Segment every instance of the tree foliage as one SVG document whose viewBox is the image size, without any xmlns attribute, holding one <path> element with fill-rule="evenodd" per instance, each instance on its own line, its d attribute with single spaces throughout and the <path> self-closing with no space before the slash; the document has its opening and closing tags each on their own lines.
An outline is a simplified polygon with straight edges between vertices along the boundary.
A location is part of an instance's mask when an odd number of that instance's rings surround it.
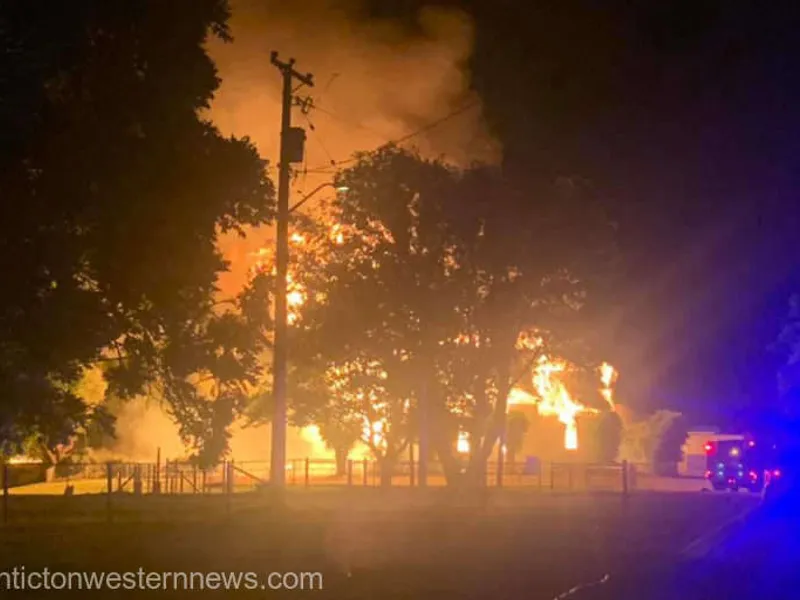
<svg viewBox="0 0 800 600">
<path fill-rule="evenodd" d="M 198 113 L 207 108 L 219 81 L 204 47 L 209 34 L 227 39 L 228 4 L 222 0 L 131 1 L 119 4 L 96 0 L 67 3 L 7 2 L 0 7 L 0 190 L 0 270 L 5 277 L 0 305 L 0 422 L 3 440 L 14 443 L 34 431 L 63 444 L 86 417 L 86 403 L 70 390 L 87 364 L 110 361 L 109 380 L 115 393 L 130 397 L 157 382 L 185 436 L 201 447 L 238 406 L 236 396 L 258 368 L 253 359 L 266 323 L 264 298 L 253 304 L 258 282 L 225 314 L 212 304 L 218 274 L 228 268 L 216 245 L 218 233 L 266 223 L 272 216 L 273 189 L 263 163 L 250 141 L 224 137 Z M 213 402 L 200 401 L 195 381 L 211 375 Z M 222 446 L 213 440 L 213 453 Z"/>
<path fill-rule="evenodd" d="M 446 316 L 447 301 L 432 302 L 432 293 L 446 294 L 443 266 L 445 245 L 440 203 L 453 174 L 441 164 L 422 161 L 409 154 L 389 148 L 361 157 L 357 167 L 341 173 L 337 184 L 349 190 L 335 199 L 329 207 L 328 222 L 298 222 L 305 243 L 296 251 L 297 267 L 306 295 L 299 322 L 292 328 L 294 356 L 307 372 L 322 378 L 328 397 L 365 428 L 364 441 L 388 471 L 409 443 L 413 419 L 413 403 L 418 394 L 415 377 L 421 356 L 430 355 L 448 324 Z M 438 320 L 429 317 L 435 310 L 442 314 Z"/>
<path fill-rule="evenodd" d="M 778 373 L 778 390 L 782 412 L 796 419 L 800 419 L 800 295 L 796 294 L 790 298 L 788 313 L 778 338 L 771 349 L 780 355 L 784 362 Z"/>
<path fill-rule="evenodd" d="M 670 464 L 674 465 L 682 459 L 682 447 L 687 436 L 681 413 L 667 410 L 658 410 L 647 418 L 626 424 L 623 433 L 619 454 L 620 460 L 626 460 L 632 463 L 646 464 L 655 470 L 661 471 L 664 464 Z"/>
<path fill-rule="evenodd" d="M 504 430 L 507 394 L 545 350 L 576 348 L 575 321 L 592 290 L 608 271 L 613 246 L 609 225 L 598 206 L 573 190 L 554 190 L 550 198 L 530 199 L 511 187 L 496 169 L 480 167 L 459 171 L 388 145 L 377 152 L 360 156 L 355 166 L 338 175 L 337 184 L 349 190 L 330 203 L 327 222 L 298 222 L 301 243 L 294 254 L 305 297 L 299 320 L 292 329 L 294 357 L 327 379 L 331 395 L 369 423 L 382 423 L 381 447 L 368 440 L 379 459 L 392 462 L 417 433 L 417 411 L 427 410 L 432 442 L 450 477 L 461 471 L 455 451 L 455 436 L 460 428 L 470 434 L 471 453 L 468 471 L 478 479 L 488 457 Z"/>
<path fill-rule="evenodd" d="M 620 417 L 616 412 L 604 411 L 597 417 L 596 422 L 595 430 L 592 437 L 594 441 L 594 454 L 593 459 L 602 464 L 611 463 L 617 460 L 622 440 L 623 425 Z"/>
</svg>

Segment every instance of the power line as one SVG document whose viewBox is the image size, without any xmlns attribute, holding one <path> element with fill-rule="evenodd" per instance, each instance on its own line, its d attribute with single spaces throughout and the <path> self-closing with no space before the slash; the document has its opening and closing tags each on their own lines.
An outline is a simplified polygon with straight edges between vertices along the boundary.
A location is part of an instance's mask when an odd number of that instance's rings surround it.
<svg viewBox="0 0 800 600">
<path fill-rule="evenodd" d="M 479 100 L 474 100 L 457 108 L 440 118 L 404 136 L 381 145 L 379 148 L 391 145 L 399 145 L 427 132 L 463 114 L 469 110 L 479 105 Z M 332 164 L 317 167 L 306 171 L 309 173 L 329 173 L 331 169 L 355 162 L 358 158 L 353 157 L 346 159 L 332 162 Z"/>
<path fill-rule="evenodd" d="M 411 133 L 392 142 L 393 144 L 398 145 L 429 131 L 442 124 L 454 118 L 479 105 L 479 100 L 475 100 L 455 110 L 441 118 Z"/>
<path fill-rule="evenodd" d="M 385 140 L 385 143 L 390 143 L 390 137 L 385 134 L 363 124 L 346 118 L 322 107 L 313 103 L 312 108 L 344 124 L 358 128 L 370 133 L 381 139 Z"/>
<path fill-rule="evenodd" d="M 329 160 L 332 165 L 336 163 L 336 161 L 328 150 L 314 124 L 306 113 L 302 113 L 309 126 L 309 128 L 314 135 L 314 137 L 321 148 Z"/>
</svg>

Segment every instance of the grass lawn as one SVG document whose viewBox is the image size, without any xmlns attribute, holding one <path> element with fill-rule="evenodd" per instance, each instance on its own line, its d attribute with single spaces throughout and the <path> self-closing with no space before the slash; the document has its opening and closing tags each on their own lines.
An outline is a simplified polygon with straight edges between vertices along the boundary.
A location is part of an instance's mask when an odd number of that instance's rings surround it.
<svg viewBox="0 0 800 600">
<path fill-rule="evenodd" d="M 580 582 L 601 577 L 604 573 L 668 559 L 693 539 L 754 504 L 748 496 L 687 494 L 639 494 L 624 502 L 616 495 L 560 495 L 508 490 L 491 497 L 488 506 L 478 506 L 433 490 L 425 499 L 407 489 L 383 493 L 379 490 L 298 490 L 287 495 L 288 509 L 276 508 L 265 495 L 235 495 L 229 510 L 222 497 L 184 496 L 140 499 L 127 507 L 131 514 L 112 522 L 79 523 L 32 518 L 39 512 L 57 513 L 56 506 L 42 501 L 84 501 L 85 512 L 103 514 L 104 496 L 11 498 L 17 515 L 30 514 L 31 519 L 11 521 L 3 531 L 0 560 L 3 569 L 25 566 L 27 572 L 47 567 L 52 571 L 66 571 L 253 572 L 265 578 L 269 572 L 321 572 L 325 589 L 310 591 L 226 591 L 227 596 L 273 597 L 392 598 L 457 598 L 474 597 L 548 599 Z M 150 597 L 152 590 L 125 592 L 130 597 Z M 196 589 L 169 593 L 173 598 L 198 594 Z M 73 590 L 73 597 L 83 597 L 87 591 Z"/>
</svg>

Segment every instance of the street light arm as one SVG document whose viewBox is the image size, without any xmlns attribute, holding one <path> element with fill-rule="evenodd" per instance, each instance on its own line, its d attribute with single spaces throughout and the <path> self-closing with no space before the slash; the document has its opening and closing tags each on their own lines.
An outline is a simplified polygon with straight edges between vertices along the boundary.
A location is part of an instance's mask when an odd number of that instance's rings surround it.
<svg viewBox="0 0 800 600">
<path fill-rule="evenodd" d="M 316 187 L 316 188 L 306 195 L 287 211 L 291 214 L 298 209 L 312 197 L 320 191 L 325 188 L 330 187 L 335 187 L 335 184 L 331 182 L 326 182 Z"/>
</svg>

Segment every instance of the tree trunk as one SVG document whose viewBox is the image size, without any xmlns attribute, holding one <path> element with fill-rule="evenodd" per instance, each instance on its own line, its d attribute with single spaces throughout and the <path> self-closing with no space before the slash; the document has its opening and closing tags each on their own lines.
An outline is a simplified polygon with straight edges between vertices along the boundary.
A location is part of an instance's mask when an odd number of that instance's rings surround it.
<svg viewBox="0 0 800 600">
<path fill-rule="evenodd" d="M 388 457 L 378 458 L 378 464 L 380 472 L 380 483 L 381 487 L 390 487 L 392 484 L 392 478 L 394 473 L 395 463 L 395 459 Z"/>
<path fill-rule="evenodd" d="M 448 413 L 440 408 L 438 404 L 430 403 L 427 413 L 428 423 L 428 438 L 429 444 L 440 464 L 448 487 L 459 485 L 462 479 L 461 466 L 460 461 L 454 456 L 453 447 L 453 440 L 449 438 Z"/>
<path fill-rule="evenodd" d="M 465 486 L 469 489 L 476 489 L 486 487 L 487 469 L 487 460 L 483 448 L 479 447 L 474 450 L 469 459 L 469 463 L 464 481 Z"/>
<path fill-rule="evenodd" d="M 44 444 L 40 444 L 41 451 L 44 458 L 44 468 L 45 482 L 50 483 L 56 480 L 56 467 L 58 464 L 60 458 L 58 452 L 49 448 Z"/>
<path fill-rule="evenodd" d="M 347 471 L 347 462 L 349 451 L 349 449 L 345 448 L 339 448 L 334 450 L 335 454 L 336 468 L 336 476 L 342 476 L 346 475 Z"/>
</svg>

